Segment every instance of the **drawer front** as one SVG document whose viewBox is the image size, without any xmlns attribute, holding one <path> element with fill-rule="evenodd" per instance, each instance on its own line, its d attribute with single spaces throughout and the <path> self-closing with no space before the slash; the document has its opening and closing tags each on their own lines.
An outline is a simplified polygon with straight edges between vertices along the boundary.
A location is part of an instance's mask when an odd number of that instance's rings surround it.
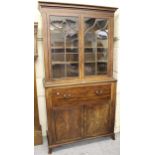
<svg viewBox="0 0 155 155">
<path fill-rule="evenodd" d="M 107 84 L 103 85 L 99 85 L 87 86 L 76 87 L 60 88 L 56 88 L 52 89 L 52 104 L 55 105 L 59 105 L 64 103 L 66 104 L 70 104 L 70 103 L 74 104 L 75 102 L 77 103 L 81 101 L 88 100 L 98 99 L 102 99 L 109 100 L 111 97 L 111 84 Z"/>
</svg>

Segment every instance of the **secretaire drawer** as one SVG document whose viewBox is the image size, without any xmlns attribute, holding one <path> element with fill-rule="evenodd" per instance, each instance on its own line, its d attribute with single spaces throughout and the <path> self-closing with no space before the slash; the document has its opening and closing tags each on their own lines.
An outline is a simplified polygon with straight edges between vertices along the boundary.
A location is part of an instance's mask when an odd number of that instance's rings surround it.
<svg viewBox="0 0 155 155">
<path fill-rule="evenodd" d="M 111 84 L 104 84 L 106 85 L 101 85 L 85 86 L 76 87 L 60 88 L 56 88 L 52 89 L 52 99 L 53 103 L 62 102 L 71 102 L 81 100 L 98 99 L 110 99 L 111 97 Z"/>
</svg>

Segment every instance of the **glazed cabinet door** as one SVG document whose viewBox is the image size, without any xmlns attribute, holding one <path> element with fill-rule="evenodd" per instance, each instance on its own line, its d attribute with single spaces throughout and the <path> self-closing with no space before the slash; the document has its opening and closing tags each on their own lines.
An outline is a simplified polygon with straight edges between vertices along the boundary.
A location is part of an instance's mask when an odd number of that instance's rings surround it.
<svg viewBox="0 0 155 155">
<path fill-rule="evenodd" d="M 85 136 L 88 137 L 92 136 L 96 136 L 108 133 L 110 132 L 110 122 L 111 124 L 110 115 L 110 101 L 101 101 L 98 103 L 96 103 L 88 105 L 85 106 L 85 123 L 84 121 L 85 127 Z M 94 102 L 96 102 L 95 100 Z"/>
<path fill-rule="evenodd" d="M 52 80 L 64 80 L 72 78 L 78 78 L 79 76 L 79 17 L 70 15 L 71 16 L 64 16 L 57 14 L 59 15 L 50 15 L 49 18 L 49 39 L 50 41 L 49 46 L 50 50 L 49 55 L 50 55 L 49 59 L 50 65 L 50 75 Z"/>
<path fill-rule="evenodd" d="M 90 17 L 86 16 L 83 17 L 84 27 L 84 70 L 84 75 L 85 77 L 90 76 L 109 75 L 110 73 L 111 59 L 109 54 L 110 52 L 111 40 L 109 36 L 111 35 L 111 31 L 112 32 L 110 27 L 111 23 L 110 19 L 102 17 L 101 15 L 91 16 L 90 14 Z"/>
<path fill-rule="evenodd" d="M 104 16 L 101 12 L 96 12 L 94 16 L 94 12 L 90 12 L 80 13 L 75 11 L 62 14 L 62 12 L 58 14 L 58 9 L 57 12 L 49 12 L 47 19 L 48 23 L 47 40 L 48 44 L 47 47 L 47 51 L 45 55 L 45 59 L 46 69 L 45 67 L 46 75 L 46 79 L 54 81 L 59 80 L 67 82 L 69 80 L 78 80 L 83 79 L 86 77 L 111 76 L 112 74 L 112 58 L 113 38 L 110 36 L 113 36 L 113 18 L 108 16 Z"/>
<path fill-rule="evenodd" d="M 54 110 L 53 111 L 54 118 L 53 120 L 55 129 L 53 134 L 55 137 L 55 143 L 59 143 L 72 141 L 78 139 L 80 139 L 82 136 L 82 107 L 80 106 L 73 106 L 75 107 L 70 107 L 58 108 Z"/>
</svg>

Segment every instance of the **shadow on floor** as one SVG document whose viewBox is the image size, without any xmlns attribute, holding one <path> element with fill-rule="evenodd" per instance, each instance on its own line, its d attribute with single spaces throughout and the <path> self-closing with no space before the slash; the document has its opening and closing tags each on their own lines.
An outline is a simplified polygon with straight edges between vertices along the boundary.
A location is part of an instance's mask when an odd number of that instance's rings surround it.
<svg viewBox="0 0 155 155">
<path fill-rule="evenodd" d="M 119 155 L 120 153 L 120 135 L 118 132 L 116 135 L 116 140 L 113 140 L 109 137 L 102 137 L 90 140 L 85 140 L 80 142 L 72 143 L 74 144 L 69 144 L 53 149 L 53 151 L 52 155 Z M 48 155 L 48 146 L 46 137 L 44 137 L 43 140 L 43 144 L 34 147 L 34 155 Z"/>
</svg>

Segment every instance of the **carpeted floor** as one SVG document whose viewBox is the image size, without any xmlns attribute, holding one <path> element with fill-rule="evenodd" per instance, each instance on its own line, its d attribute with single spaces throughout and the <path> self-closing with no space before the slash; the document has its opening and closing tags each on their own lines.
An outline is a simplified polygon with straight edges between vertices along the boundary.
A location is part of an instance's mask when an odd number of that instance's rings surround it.
<svg viewBox="0 0 155 155">
<path fill-rule="evenodd" d="M 52 155 L 119 155 L 120 153 L 120 133 L 116 134 L 116 140 L 113 140 L 109 137 L 99 138 L 91 140 L 81 141 L 83 142 L 78 142 L 76 143 L 63 146 L 53 149 L 53 151 Z M 44 139 L 43 145 L 39 145 L 34 147 L 34 155 L 48 155 L 48 153 L 47 140 L 45 136 Z"/>
</svg>

